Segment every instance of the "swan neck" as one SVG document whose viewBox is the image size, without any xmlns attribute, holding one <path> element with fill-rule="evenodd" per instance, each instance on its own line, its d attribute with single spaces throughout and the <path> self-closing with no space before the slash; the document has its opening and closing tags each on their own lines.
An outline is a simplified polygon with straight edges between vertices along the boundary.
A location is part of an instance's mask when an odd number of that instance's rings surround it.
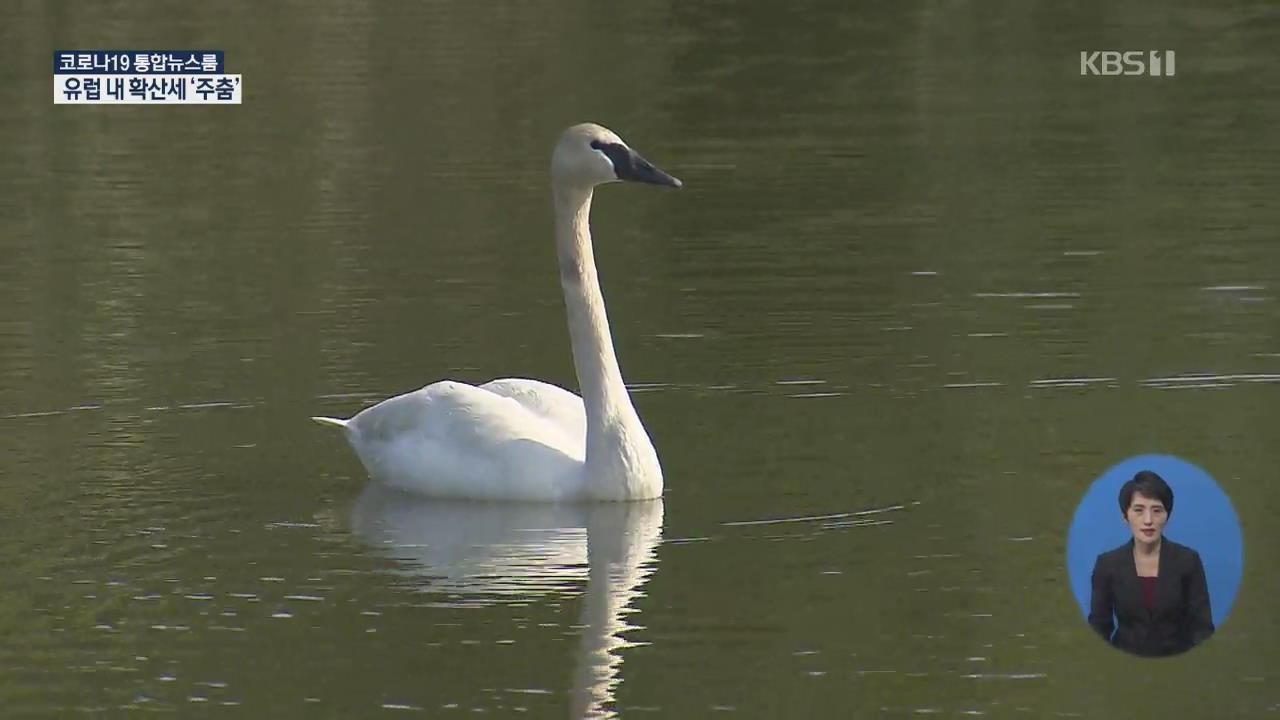
<svg viewBox="0 0 1280 720">
<path fill-rule="evenodd" d="M 557 226 L 557 247 L 562 288 L 564 293 L 574 362 L 580 390 L 585 406 L 589 428 L 631 406 L 616 357 L 594 258 L 589 225 L 589 216 L 593 195 L 591 188 L 559 188 L 556 194 Z"/>
<path fill-rule="evenodd" d="M 632 404 L 616 358 L 593 254 L 589 222 L 592 193 L 590 187 L 556 185 L 557 243 L 560 273 L 575 367 L 585 411 L 586 429 L 584 452 L 584 495 L 594 500 L 632 500 L 658 497 L 662 490 L 661 468 L 652 444 Z"/>
</svg>

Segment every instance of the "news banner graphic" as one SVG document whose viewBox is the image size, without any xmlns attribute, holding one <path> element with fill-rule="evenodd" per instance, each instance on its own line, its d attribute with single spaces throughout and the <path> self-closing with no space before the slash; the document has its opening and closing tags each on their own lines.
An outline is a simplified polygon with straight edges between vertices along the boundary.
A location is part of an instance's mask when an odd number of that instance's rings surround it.
<svg viewBox="0 0 1280 720">
<path fill-rule="evenodd" d="M 141 51 L 107 50 L 71 51 L 54 51 L 54 104 L 242 104 L 241 74 L 225 74 L 223 50 Z"/>
</svg>

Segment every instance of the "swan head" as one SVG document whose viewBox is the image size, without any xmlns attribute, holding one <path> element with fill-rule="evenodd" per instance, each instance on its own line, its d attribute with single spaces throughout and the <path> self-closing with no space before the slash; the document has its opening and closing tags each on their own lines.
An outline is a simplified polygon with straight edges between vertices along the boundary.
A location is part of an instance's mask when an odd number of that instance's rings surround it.
<svg viewBox="0 0 1280 720">
<path fill-rule="evenodd" d="M 551 168 L 553 180 L 558 184 L 566 184 L 589 188 L 606 183 L 620 181 L 632 181 L 681 188 L 681 181 L 658 168 L 634 151 L 616 134 L 604 127 L 591 123 L 583 123 L 569 128 L 563 132 L 553 152 Z"/>
</svg>

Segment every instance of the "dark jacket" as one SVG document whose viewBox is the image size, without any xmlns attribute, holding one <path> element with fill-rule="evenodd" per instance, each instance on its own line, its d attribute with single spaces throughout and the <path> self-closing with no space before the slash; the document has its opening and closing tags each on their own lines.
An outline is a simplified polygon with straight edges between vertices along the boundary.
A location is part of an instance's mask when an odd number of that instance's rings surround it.
<svg viewBox="0 0 1280 720">
<path fill-rule="evenodd" d="M 1089 624 L 1104 638 L 1117 648 L 1143 656 L 1163 656 L 1184 652 L 1214 633 L 1208 590 L 1202 562 L 1197 552 L 1166 537 L 1161 540 L 1155 596 L 1155 611 L 1147 610 L 1133 557 L 1134 540 L 1115 549 L 1098 555 L 1092 575 L 1092 592 Z M 1118 626 L 1113 622 L 1113 610 Z"/>
</svg>

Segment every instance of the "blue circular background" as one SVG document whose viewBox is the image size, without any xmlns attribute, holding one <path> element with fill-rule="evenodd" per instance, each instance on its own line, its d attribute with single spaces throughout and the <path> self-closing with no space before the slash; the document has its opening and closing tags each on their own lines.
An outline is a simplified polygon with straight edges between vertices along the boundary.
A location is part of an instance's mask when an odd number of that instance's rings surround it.
<svg viewBox="0 0 1280 720">
<path fill-rule="evenodd" d="M 1198 551 L 1205 568 L 1214 625 L 1220 627 L 1234 603 L 1243 574 L 1243 538 L 1237 515 L 1229 499 L 1212 477 L 1199 467 L 1171 455 L 1141 455 L 1123 461 L 1110 468 L 1094 482 L 1077 508 L 1068 537 L 1067 562 L 1072 588 L 1083 615 L 1088 616 L 1091 590 L 1091 575 L 1097 555 L 1127 542 L 1132 535 L 1120 512 L 1118 497 L 1120 489 L 1139 470 L 1151 470 L 1162 476 L 1174 491 L 1174 508 L 1165 530 L 1166 537 Z"/>
</svg>

